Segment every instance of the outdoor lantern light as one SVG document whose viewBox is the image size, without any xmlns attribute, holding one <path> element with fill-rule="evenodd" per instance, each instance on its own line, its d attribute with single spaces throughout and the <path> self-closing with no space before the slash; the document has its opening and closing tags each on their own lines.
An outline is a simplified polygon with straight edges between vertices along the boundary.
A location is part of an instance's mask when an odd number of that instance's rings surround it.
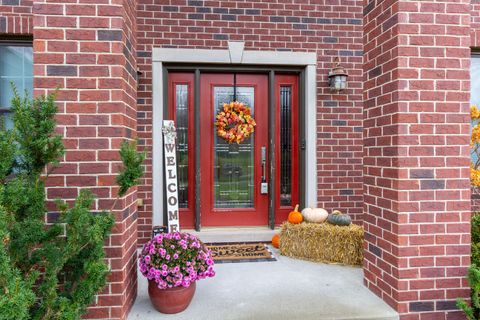
<svg viewBox="0 0 480 320">
<path fill-rule="evenodd" d="M 347 88 L 347 81 L 348 75 L 345 70 L 340 64 L 340 59 L 337 57 L 335 60 L 335 64 L 333 69 L 330 71 L 328 75 L 329 79 L 329 84 L 331 91 L 338 93 Z"/>
</svg>

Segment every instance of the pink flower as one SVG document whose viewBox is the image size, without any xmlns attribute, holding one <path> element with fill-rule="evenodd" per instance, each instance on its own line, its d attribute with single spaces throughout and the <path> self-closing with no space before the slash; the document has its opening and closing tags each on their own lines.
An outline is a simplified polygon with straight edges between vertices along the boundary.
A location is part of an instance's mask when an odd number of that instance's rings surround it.
<svg viewBox="0 0 480 320">
<path fill-rule="evenodd" d="M 174 233 L 165 233 L 156 236 L 144 245 L 139 258 L 139 270 L 146 277 L 155 281 L 158 287 L 164 289 L 169 287 L 190 286 L 192 282 L 215 275 L 213 268 L 214 263 L 211 254 L 209 250 L 204 247 L 196 237 L 190 234 L 176 232 Z M 175 261 L 175 265 L 169 266 L 171 261 Z"/>
</svg>

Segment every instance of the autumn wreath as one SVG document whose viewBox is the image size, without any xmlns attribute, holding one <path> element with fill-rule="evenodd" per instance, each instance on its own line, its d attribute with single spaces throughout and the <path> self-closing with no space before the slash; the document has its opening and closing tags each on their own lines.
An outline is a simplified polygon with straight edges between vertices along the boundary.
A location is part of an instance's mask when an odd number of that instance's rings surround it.
<svg viewBox="0 0 480 320">
<path fill-rule="evenodd" d="M 236 142 L 238 144 L 249 137 L 254 131 L 256 123 L 251 114 L 251 109 L 242 103 L 235 101 L 229 103 L 225 103 L 222 110 L 217 113 L 215 125 L 216 125 L 218 136 L 230 143 Z"/>
</svg>

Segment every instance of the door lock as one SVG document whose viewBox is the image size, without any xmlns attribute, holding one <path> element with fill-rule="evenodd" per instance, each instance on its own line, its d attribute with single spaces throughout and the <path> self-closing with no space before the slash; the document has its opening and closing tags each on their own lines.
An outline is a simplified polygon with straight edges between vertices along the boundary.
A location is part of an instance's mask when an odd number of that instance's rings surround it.
<svg viewBox="0 0 480 320">
<path fill-rule="evenodd" d="M 263 194 L 268 194 L 268 183 L 266 182 L 262 182 L 261 184 L 261 188 L 260 193 Z"/>
<path fill-rule="evenodd" d="M 266 181 L 266 147 L 264 146 L 262 148 L 261 146 L 261 151 L 262 171 L 262 175 L 261 180 L 260 193 L 263 194 L 268 194 L 268 184 Z"/>
</svg>

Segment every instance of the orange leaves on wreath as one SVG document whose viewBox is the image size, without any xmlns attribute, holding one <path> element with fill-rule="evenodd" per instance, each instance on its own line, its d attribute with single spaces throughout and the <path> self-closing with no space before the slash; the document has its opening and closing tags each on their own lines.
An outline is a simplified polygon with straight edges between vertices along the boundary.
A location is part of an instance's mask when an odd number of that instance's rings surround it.
<svg viewBox="0 0 480 320">
<path fill-rule="evenodd" d="M 217 128 L 217 135 L 230 143 L 236 142 L 238 144 L 249 137 L 254 131 L 256 123 L 251 114 L 250 108 L 242 103 L 234 101 L 223 105 L 223 110 L 216 115 L 216 120 L 215 124 Z"/>
</svg>

